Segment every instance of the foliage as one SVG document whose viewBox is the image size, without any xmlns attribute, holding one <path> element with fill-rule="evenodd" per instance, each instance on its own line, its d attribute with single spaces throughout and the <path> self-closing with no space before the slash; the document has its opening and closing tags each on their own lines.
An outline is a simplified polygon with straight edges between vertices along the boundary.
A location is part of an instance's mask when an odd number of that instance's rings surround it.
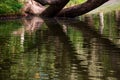
<svg viewBox="0 0 120 80">
<path fill-rule="evenodd" d="M 3 3 L 4 4 L 0 4 L 0 14 L 9 13 L 13 12 L 13 9 L 8 6 L 7 5 Z"/>
<path fill-rule="evenodd" d="M 87 0 L 70 0 L 70 1 L 67 6 L 70 6 L 82 3 L 86 1 Z"/>
<path fill-rule="evenodd" d="M 0 14 L 4 14 L 13 13 L 19 12 L 19 11 L 22 6 L 23 5 L 19 2 L 17 1 L 19 0 L 0 0 Z"/>
</svg>

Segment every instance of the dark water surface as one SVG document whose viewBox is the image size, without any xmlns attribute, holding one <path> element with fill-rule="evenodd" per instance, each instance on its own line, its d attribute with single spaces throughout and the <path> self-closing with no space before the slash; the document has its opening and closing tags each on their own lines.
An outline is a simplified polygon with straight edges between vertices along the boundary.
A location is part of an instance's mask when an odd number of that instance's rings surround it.
<svg viewBox="0 0 120 80">
<path fill-rule="evenodd" d="M 111 12 L 113 13 L 105 14 L 101 13 L 97 15 L 86 15 L 79 18 L 81 19 L 44 19 L 37 17 L 30 18 L 28 19 L 14 20 L 0 21 L 0 80 L 120 80 L 120 12 Z"/>
</svg>

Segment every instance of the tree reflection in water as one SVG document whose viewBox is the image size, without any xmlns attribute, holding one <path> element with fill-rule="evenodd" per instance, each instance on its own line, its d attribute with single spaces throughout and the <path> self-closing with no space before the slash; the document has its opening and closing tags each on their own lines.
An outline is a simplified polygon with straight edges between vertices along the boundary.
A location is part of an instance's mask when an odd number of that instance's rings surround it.
<svg viewBox="0 0 120 80">
<path fill-rule="evenodd" d="M 102 38 L 104 37 L 101 35 L 91 27 L 90 26 L 85 24 L 85 23 L 77 21 L 79 22 L 77 24 L 76 21 L 73 23 L 66 23 L 73 27 L 77 30 L 80 30 L 82 32 L 84 39 L 85 42 L 83 42 L 90 45 L 86 47 L 89 48 L 86 50 L 89 50 L 88 53 L 85 53 L 90 55 L 86 56 L 87 58 L 88 56 L 88 63 L 87 68 L 88 66 L 88 72 L 87 72 L 90 79 L 101 79 L 101 80 L 109 78 L 109 75 L 110 77 L 112 73 L 113 75 L 111 76 L 115 76 L 112 78 L 116 77 L 115 78 L 119 79 L 119 75 L 117 75 L 119 72 L 119 65 L 116 64 L 120 61 L 120 50 L 113 42 L 106 38 Z M 108 63 L 105 63 L 106 60 L 109 60 Z M 107 69 L 111 67 L 111 70 L 107 70 Z M 107 66 L 108 65 L 110 66 Z"/>
<path fill-rule="evenodd" d="M 3 76 L 0 76 L 2 80 L 14 79 L 15 80 L 29 80 L 33 79 L 34 80 L 38 79 L 45 80 L 97 80 L 101 80 L 106 79 L 104 80 L 116 79 L 120 79 L 119 75 L 120 69 L 119 63 L 120 59 L 120 50 L 118 46 L 111 40 L 105 37 L 104 36 L 104 32 L 102 32 L 102 34 L 94 29 L 94 24 L 92 16 L 90 16 L 90 21 L 91 19 L 92 23 L 88 23 L 80 21 L 76 19 L 45 19 L 34 17 L 32 19 L 24 20 L 24 25 L 20 28 L 16 30 L 13 30 L 11 36 L 6 38 L 10 38 L 5 40 L 2 42 L 9 40 L 8 43 L 5 42 L 13 52 L 7 52 L 7 54 L 10 54 L 9 59 L 6 54 L 6 58 L 5 60 L 2 56 L 0 60 L 1 61 L 0 68 L 1 66 L 0 73 Z M 7 71 L 6 71 L 1 67 L 5 65 Z M 3 55 L 1 51 L 0 50 L 0 55 Z M 101 22 L 99 26 L 104 22 L 98 21 Z M 2 40 L 2 37 L 0 37 L 0 40 Z M 1 44 L 1 46 L 2 46 L 6 44 Z M 5 47 L 5 49 L 3 51 L 7 49 Z M 6 60 L 7 58 L 7 62 L 5 62 Z M 106 27 L 105 25 L 104 28 Z"/>
</svg>

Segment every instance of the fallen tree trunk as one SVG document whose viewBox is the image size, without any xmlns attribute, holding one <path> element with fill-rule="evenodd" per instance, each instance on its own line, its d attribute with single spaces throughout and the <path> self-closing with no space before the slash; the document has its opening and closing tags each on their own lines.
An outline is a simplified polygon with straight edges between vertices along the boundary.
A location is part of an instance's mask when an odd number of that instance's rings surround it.
<svg viewBox="0 0 120 80">
<path fill-rule="evenodd" d="M 40 3 L 40 4 L 44 4 L 47 5 L 45 4 L 50 5 L 50 6 L 43 11 L 40 15 L 40 16 L 49 17 L 53 17 L 57 15 L 69 1 L 70 0 L 43 0 L 45 1 L 41 0 L 34 0 Z"/>
<path fill-rule="evenodd" d="M 56 5 L 62 2 L 62 0 L 34 0 L 37 2 L 43 5 Z"/>
<path fill-rule="evenodd" d="M 77 5 L 67 8 L 63 9 L 65 5 L 70 1 L 68 0 L 34 0 L 37 2 L 44 5 L 49 5 L 49 7 L 48 7 L 42 11 L 41 11 L 39 15 L 41 16 L 48 17 L 56 17 L 54 16 L 61 17 L 76 17 L 84 14 L 100 6 L 106 2 L 110 0 L 87 0 L 85 3 Z"/>
<path fill-rule="evenodd" d="M 88 1 L 82 4 L 77 5 L 67 8 L 66 8 L 61 11 L 60 12 L 57 16 L 62 17 L 74 17 L 82 15 L 100 6 L 106 2 L 110 0 L 88 0 Z"/>
</svg>

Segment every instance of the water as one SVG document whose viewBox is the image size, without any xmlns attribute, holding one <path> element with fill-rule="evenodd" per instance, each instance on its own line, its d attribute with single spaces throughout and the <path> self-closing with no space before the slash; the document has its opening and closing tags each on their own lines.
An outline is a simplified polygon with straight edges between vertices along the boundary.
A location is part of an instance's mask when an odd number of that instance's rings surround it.
<svg viewBox="0 0 120 80">
<path fill-rule="evenodd" d="M 120 12 L 111 12 L 113 13 L 105 14 L 101 13 L 97 15 L 88 15 L 84 16 L 79 19 L 44 19 L 36 17 L 25 19 L 18 20 L 14 20 L 0 21 L 0 79 L 3 80 L 120 80 L 120 75 L 119 77 L 120 69 Z"/>
</svg>

